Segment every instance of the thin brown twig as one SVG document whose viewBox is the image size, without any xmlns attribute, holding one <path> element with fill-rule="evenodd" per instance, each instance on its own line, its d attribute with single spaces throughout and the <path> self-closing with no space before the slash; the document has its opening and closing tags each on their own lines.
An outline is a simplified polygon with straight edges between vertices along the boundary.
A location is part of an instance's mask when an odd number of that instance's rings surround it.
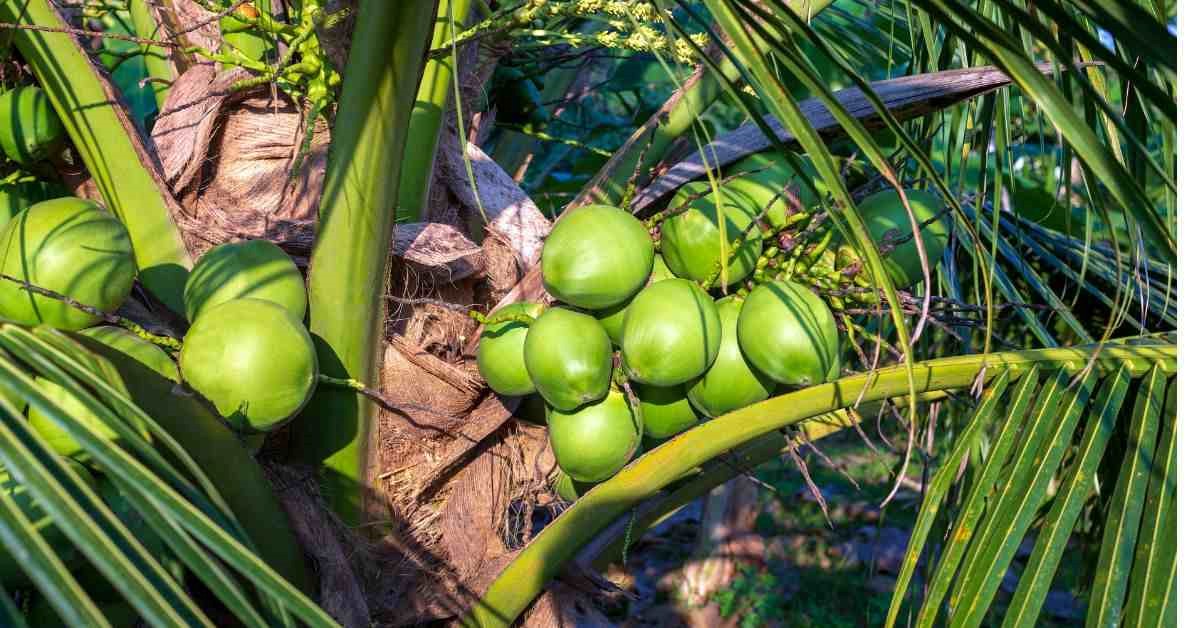
<svg viewBox="0 0 1200 628">
<path fill-rule="evenodd" d="M 133 321 L 120 316 L 83 303 L 71 297 L 37 285 L 10 275 L 0 273 L 0 279 L 18 284 L 26 291 L 64 303 L 68 306 L 96 317 L 109 324 L 121 327 L 130 331 L 142 338 L 160 346 L 177 351 L 181 349 L 182 345 L 179 339 L 169 336 L 155 334 Z"/>
<path fill-rule="evenodd" d="M 828 505 L 818 486 L 815 484 L 807 465 L 800 452 L 793 435 L 788 433 L 797 428 L 789 428 L 785 434 L 785 439 L 787 443 L 789 455 L 800 471 L 804 479 L 809 490 L 817 501 L 828 525 L 833 529 L 833 524 L 829 514 Z"/>
<path fill-rule="evenodd" d="M 25 30 L 69 34 L 118 40 L 147 45 L 169 48 L 178 48 L 183 46 L 174 42 L 170 42 L 92 30 L 69 27 L 54 27 L 29 24 L 21 24 L 6 22 L 0 22 L 0 29 Z"/>
</svg>

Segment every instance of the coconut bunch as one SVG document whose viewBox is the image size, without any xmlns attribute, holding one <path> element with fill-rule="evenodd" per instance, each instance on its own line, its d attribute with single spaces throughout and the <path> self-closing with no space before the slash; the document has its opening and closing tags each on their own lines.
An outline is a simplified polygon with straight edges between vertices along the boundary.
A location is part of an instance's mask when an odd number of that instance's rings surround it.
<svg viewBox="0 0 1200 628">
<path fill-rule="evenodd" d="M 752 163 L 735 165 L 744 174 L 713 190 L 704 182 L 682 187 L 664 213 L 643 222 L 618 207 L 591 204 L 563 215 L 546 239 L 542 257 L 544 288 L 554 301 L 548 305 L 520 301 L 500 309 L 487 320 L 479 346 L 478 367 L 489 386 L 500 395 L 537 398 L 561 474 L 555 481 L 558 493 L 570 502 L 591 484 L 608 479 L 645 449 L 710 419 L 785 392 L 830 381 L 840 375 L 843 347 L 835 313 L 845 308 L 845 299 L 823 298 L 821 292 L 865 283 L 856 253 L 811 214 L 781 202 L 791 175 L 784 169 Z M 859 206 L 874 239 L 882 244 L 887 271 L 899 288 L 911 285 L 924 275 L 907 212 L 894 189 L 867 197 Z M 948 239 L 938 199 L 925 191 L 907 190 L 909 205 L 922 226 L 920 237 L 928 260 L 937 261 Z M 875 291 L 863 290 L 857 299 L 869 303 Z"/>
<path fill-rule="evenodd" d="M 166 378 L 183 384 L 207 398 L 252 447 L 262 443 L 262 435 L 286 423 L 307 403 L 317 384 L 317 361 L 314 345 L 303 322 L 308 298 L 300 271 L 282 249 L 264 239 L 230 243 L 213 248 L 198 260 L 185 285 L 184 301 L 190 325 L 180 348 L 177 341 L 103 324 L 129 297 L 137 274 L 131 238 L 122 222 L 96 202 L 71 196 L 35 202 L 15 214 L 0 231 L 0 273 L 17 280 L 0 282 L 0 319 L 74 332 L 123 352 Z M 82 459 L 82 448 L 35 408 L 28 409 L 30 423 L 63 456 Z M 72 404 L 74 399 L 49 381 L 40 381 L 45 393 L 63 404 Z M 110 440 L 118 437 L 99 419 L 85 411 L 97 433 Z M 178 364 L 164 348 L 178 348 Z"/>
</svg>

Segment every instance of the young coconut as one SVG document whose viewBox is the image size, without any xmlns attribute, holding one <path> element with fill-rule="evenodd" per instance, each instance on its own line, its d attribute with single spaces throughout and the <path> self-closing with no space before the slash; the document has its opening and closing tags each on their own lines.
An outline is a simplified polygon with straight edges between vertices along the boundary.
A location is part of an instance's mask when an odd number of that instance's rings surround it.
<svg viewBox="0 0 1200 628">
<path fill-rule="evenodd" d="M 745 207 L 755 208 L 756 216 L 765 213 L 765 222 L 775 228 L 781 227 L 786 223 L 792 206 L 802 207 L 810 211 L 829 195 L 828 189 L 812 165 L 811 158 L 806 155 L 799 156 L 801 167 L 813 187 L 806 186 L 795 172 L 786 156 L 779 151 L 768 150 L 752 154 L 722 169 L 721 175 L 730 179 L 723 185 L 731 201 Z M 835 156 L 834 158 L 840 172 L 845 175 L 848 187 L 865 183 L 866 177 L 858 162 Z"/>
<path fill-rule="evenodd" d="M 547 415 L 550 443 L 560 468 L 575 481 L 596 483 L 608 479 L 634 457 L 642 438 L 642 426 L 637 421 L 623 393 L 615 389 L 608 389 L 604 399 L 583 406 L 571 412 L 562 412 L 551 408 Z"/>
<path fill-rule="evenodd" d="M 0 272 L 64 295 L 105 312 L 114 312 L 130 294 L 136 272 L 132 244 L 125 226 L 114 216 L 92 201 L 76 198 L 58 198 L 37 203 L 11 220 L 0 233 Z M 29 292 L 17 283 L 0 280 L 0 317 L 28 325 L 45 324 L 59 329 L 76 330 L 96 324 L 100 318 L 54 299 Z"/>
<path fill-rule="evenodd" d="M 477 360 L 479 371 L 487 383 L 497 394 L 511 396 L 527 395 L 535 392 L 536 388 L 525 365 L 524 347 L 529 325 L 523 321 L 513 320 L 487 324 L 480 339 Z M 545 305 L 525 302 L 516 302 L 499 309 L 495 314 L 496 319 L 511 315 L 524 315 L 536 319 L 545 309 Z"/>
<path fill-rule="evenodd" d="M 612 345 L 602 326 L 591 316 L 562 307 L 552 307 L 544 312 L 527 331 L 523 351 L 525 366 L 536 389 L 549 405 L 562 412 L 569 412 L 586 403 L 604 398 L 609 389 L 612 367 Z"/>
<path fill-rule="evenodd" d="M 740 281 L 752 272 L 763 247 L 760 230 L 755 222 L 758 209 L 739 201 L 740 197 L 729 194 L 723 185 L 713 191 L 708 182 L 696 182 L 685 185 L 676 193 L 667 210 L 674 211 L 697 193 L 708 193 L 690 202 L 688 209 L 665 220 L 661 226 L 661 250 L 668 266 L 677 276 L 703 282 L 719 267 L 723 252 L 728 263 L 726 281 L 730 284 Z M 718 195 L 720 199 L 725 231 L 723 247 L 716 204 Z M 743 239 L 742 245 L 735 251 L 731 247 L 738 239 Z"/>
<path fill-rule="evenodd" d="M 896 288 L 905 288 L 922 281 L 924 276 L 920 257 L 909 216 L 895 189 L 887 189 L 865 198 L 858 206 L 871 236 L 877 245 L 883 247 L 887 239 L 893 242 L 902 239 L 883 259 L 885 269 Z M 945 220 L 936 217 L 943 211 L 945 206 L 940 197 L 929 192 L 913 189 L 904 191 L 918 225 L 922 227 L 920 232 L 931 273 L 940 261 L 948 241 L 949 233 Z M 851 251 L 843 256 L 857 257 Z"/>
<path fill-rule="evenodd" d="M 180 381 L 177 365 L 167 354 L 163 349 L 129 331 L 119 327 L 111 326 L 98 326 L 79 331 L 80 335 L 88 337 L 113 348 L 127 355 L 168 379 L 176 382 Z"/>
<path fill-rule="evenodd" d="M 681 278 L 661 281 L 650 286 L 638 294 L 626 312 L 623 330 L 623 363 L 631 378 L 640 383 L 662 387 L 679 385 L 703 374 L 716 358 L 721 338 L 721 328 L 715 304 L 710 296 L 694 282 Z"/>
<path fill-rule="evenodd" d="M 12 160 L 23 166 L 28 167 L 45 158 L 54 150 L 62 145 L 66 136 L 66 131 L 45 92 L 37 86 L 20 86 L 0 94 L 0 148 Z"/>
<path fill-rule="evenodd" d="M 314 392 L 317 382 L 317 357 L 312 340 L 302 323 L 285 308 L 273 302 L 255 298 L 230 300 L 201 313 L 186 334 L 179 358 L 180 368 L 186 383 L 214 404 L 217 410 L 238 432 L 267 432 L 286 422 L 302 409 Z"/>
<path fill-rule="evenodd" d="M 274 302 L 284 307 L 298 320 L 303 320 L 307 310 L 307 295 L 303 277 L 288 254 L 272 242 L 265 240 L 250 240 L 219 245 L 202 255 L 188 276 L 184 289 L 185 310 L 189 321 L 193 321 L 204 310 L 234 299 L 243 298 L 256 298 Z"/>
<path fill-rule="evenodd" d="M 806 287 L 791 281 L 772 281 L 755 287 L 746 298 L 737 321 L 738 342 L 743 355 L 750 364 L 780 384 L 803 387 L 822 383 L 837 375 L 840 363 L 838 330 L 832 312 L 820 297 Z"/>
<path fill-rule="evenodd" d="M 622 303 L 644 286 L 652 269 L 654 246 L 647 229 L 634 216 L 618 208 L 604 205 L 589 205 L 574 210 L 559 218 L 545 242 L 541 259 L 544 285 L 549 293 L 565 303 L 582 308 L 595 310 Z"/>
<path fill-rule="evenodd" d="M 596 311 L 595 316 L 605 329 L 613 343 L 619 346 L 621 342 L 621 336 L 625 313 L 629 305 L 636 296 L 636 293 L 633 297 L 618 305 Z M 647 285 L 666 279 L 676 278 L 667 266 L 661 255 L 655 254 L 652 270 Z"/>
<path fill-rule="evenodd" d="M 687 397 L 696 408 L 706 416 L 712 418 L 769 398 L 776 386 L 775 382 L 747 362 L 738 341 L 737 324 L 744 300 L 735 296 L 729 296 L 715 302 L 722 327 L 721 345 L 716 359 L 711 367 L 700 377 L 692 381 L 688 386 Z"/>
<path fill-rule="evenodd" d="M 659 387 L 643 385 L 634 385 L 635 391 L 638 397 L 646 437 L 657 440 L 664 440 L 689 429 L 697 424 L 699 420 L 687 397 L 687 392 L 684 386 Z"/>
</svg>

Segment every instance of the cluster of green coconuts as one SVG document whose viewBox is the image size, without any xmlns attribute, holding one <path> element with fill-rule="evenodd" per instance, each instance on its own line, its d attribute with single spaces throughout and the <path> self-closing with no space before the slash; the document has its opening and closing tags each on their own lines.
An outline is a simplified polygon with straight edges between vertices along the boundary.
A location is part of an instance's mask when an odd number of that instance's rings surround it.
<svg viewBox="0 0 1200 628">
<path fill-rule="evenodd" d="M 303 323 L 307 302 L 303 279 L 290 256 L 267 241 L 248 241 L 217 246 L 200 258 L 188 278 L 184 298 L 190 324 L 176 361 L 159 346 L 119 326 L 99 325 L 102 319 L 51 297 L 32 293 L 12 281 L 0 281 L 0 321 L 47 326 L 74 333 L 116 349 L 169 380 L 181 383 L 209 400 L 253 452 L 262 445 L 266 432 L 289 420 L 307 403 L 317 385 L 317 360 L 313 343 Z M 107 313 L 113 313 L 129 297 L 136 273 L 133 247 L 124 225 L 101 206 L 89 200 L 66 197 L 37 202 L 20 212 L 0 230 L 0 273 L 43 287 Z M 0 382 L 0 399 L 27 416 L 29 424 L 82 480 L 97 486 L 104 500 L 134 532 L 147 525 L 114 485 L 89 458 L 81 445 L 32 404 L 28 407 Z M 24 487 L 0 468 L 0 489 L 14 499 L 50 544 L 62 551 L 60 558 L 71 563 L 81 557 L 40 506 L 25 493 Z M 94 434 L 106 440 L 119 440 L 120 436 L 60 386 L 39 377 L 34 380 L 46 396 L 83 421 Z M 87 566 L 80 580 L 101 598 L 111 592 L 112 605 L 101 609 L 117 619 L 132 611 L 104 578 Z M 0 551 L 0 584 L 26 584 L 22 566 L 8 553 Z M 75 355 L 102 377 L 116 377 L 82 350 Z M 55 616 L 40 599 L 30 617 Z M 134 425 L 135 433 L 150 443 L 153 439 L 147 425 Z M 161 542 L 146 528 L 145 542 Z"/>
<path fill-rule="evenodd" d="M 842 349 L 833 310 L 811 287 L 791 279 L 762 279 L 760 259 L 764 244 L 757 220 L 779 188 L 778 171 L 737 181 L 721 190 L 726 231 L 722 235 L 712 194 L 696 196 L 698 183 L 683 187 L 667 209 L 678 212 L 660 223 L 657 246 L 646 225 L 620 208 L 602 205 L 583 206 L 561 217 L 546 240 L 542 256 L 543 282 L 555 304 L 516 302 L 495 312 L 484 329 L 476 361 L 491 389 L 504 396 L 529 396 L 544 402 L 544 419 L 561 474 L 556 481 L 557 492 L 570 502 L 589 485 L 610 478 L 641 451 L 709 419 L 750 405 L 780 393 L 822 383 L 839 376 Z M 875 240 L 912 232 L 908 215 L 894 190 L 867 197 L 859 206 Z M 913 237 L 889 250 L 886 270 L 899 287 L 911 285 L 923 276 Z M 935 196 L 910 189 L 905 193 L 918 220 L 934 218 L 942 207 Z M 946 227 L 935 220 L 921 232 L 928 259 L 937 261 L 946 243 Z M 722 254 L 726 255 L 726 296 L 715 298 L 704 287 L 719 268 Z M 788 218 L 781 206 L 779 215 L 767 210 L 767 224 L 781 224 Z M 637 400 L 628 399 L 628 384 Z"/>
<path fill-rule="evenodd" d="M 255 240 L 219 245 L 202 256 L 188 276 L 184 291 L 185 311 L 190 324 L 176 363 L 161 347 L 121 327 L 100 325 L 101 318 L 56 298 L 35 293 L 12 281 L 0 282 L 0 319 L 76 332 L 124 352 L 170 380 L 181 381 L 210 401 L 238 433 L 263 434 L 292 418 L 307 403 L 318 381 L 315 348 L 303 322 L 308 307 L 304 282 L 298 268 L 284 251 L 268 241 Z M 128 232 L 119 219 L 93 201 L 65 196 L 36 203 L 16 215 L 0 232 L 0 272 L 72 299 L 106 313 L 114 313 L 129 296 L 137 273 L 134 252 Z M 62 455 L 78 455 L 78 446 L 33 408 L 29 419 Z M 46 380 L 40 384 L 58 400 L 69 404 L 71 399 Z M 108 432 L 97 419 L 96 430 Z"/>
</svg>

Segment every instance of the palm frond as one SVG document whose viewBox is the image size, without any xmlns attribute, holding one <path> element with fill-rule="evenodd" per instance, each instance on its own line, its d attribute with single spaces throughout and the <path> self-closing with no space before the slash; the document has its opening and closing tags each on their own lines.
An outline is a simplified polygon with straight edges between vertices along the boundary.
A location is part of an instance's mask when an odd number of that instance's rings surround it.
<svg viewBox="0 0 1200 628">
<path fill-rule="evenodd" d="M 47 329 L 0 324 L 0 371 L 6 384 L 6 395 L 0 395 L 0 464 L 17 480 L 67 541 L 54 541 L 36 528 L 9 495 L 0 491 L 0 541 L 11 554 L 29 557 L 20 568 L 64 620 L 73 625 L 108 625 L 97 603 L 71 572 L 78 553 L 107 580 L 146 621 L 155 626 L 214 625 L 215 620 L 196 604 L 192 585 L 176 580 L 164 565 L 176 560 L 233 615 L 247 626 L 336 625 L 298 586 L 308 588 L 308 576 L 289 526 L 260 470 L 233 433 L 196 399 L 176 392 L 174 383 L 115 350 L 86 339 Z M 145 525 L 135 533 L 109 502 L 72 471 L 20 412 L 25 403 L 35 408 L 80 445 L 90 466 L 114 486 Z M 68 397 L 69 403 L 46 395 L 41 380 L 58 385 Z M 91 425 L 97 420 L 119 436 L 106 440 Z"/>
<path fill-rule="evenodd" d="M 893 366 L 785 394 L 704 423 L 643 455 L 611 479 L 596 486 L 543 530 L 492 583 L 468 617 L 472 625 L 489 626 L 510 623 L 552 577 L 593 538 L 604 538 L 616 520 L 626 530 L 641 529 L 687 498 L 776 456 L 787 446 L 780 429 L 795 424 L 812 441 L 855 425 L 855 414 L 844 412 L 860 403 L 895 398 L 900 404 L 908 404 L 908 376 L 903 366 Z M 970 389 L 979 383 L 987 387 L 1001 378 L 1020 379 L 1014 388 L 1020 396 L 1007 402 L 1008 417 L 996 443 L 984 463 L 994 475 L 977 475 L 982 485 L 1009 484 L 1013 466 L 1005 449 L 1011 448 L 1013 459 L 1033 463 L 1022 469 L 1027 485 L 1012 483 L 1008 509 L 1021 514 L 1021 527 L 1028 528 L 1029 515 L 1041 505 L 1036 492 L 1028 491 L 1030 483 L 1048 487 L 1056 466 L 1048 461 L 1063 459 L 1072 439 L 1067 425 L 1080 420 L 1090 425 L 1097 411 L 1091 387 L 1082 388 L 1074 381 L 1082 376 L 1085 381 L 1118 372 L 1140 378 L 1151 372 L 1174 372 L 1176 349 L 1169 341 L 1143 338 L 1133 342 L 1111 342 L 1104 345 L 958 356 L 916 363 L 913 368 L 918 395 Z M 974 515 L 988 517 L 987 488 L 972 489 L 985 506 Z M 1028 441 L 1019 436 L 1028 426 L 1035 426 L 1044 436 Z M 986 524 L 980 524 L 973 539 L 986 537 Z M 1043 392 L 1040 404 L 1029 405 L 1039 387 Z M 1027 418 L 1025 409 L 1035 407 L 1034 419 Z M 993 542 L 1012 550 L 998 535 Z M 990 582 L 989 573 L 981 570 L 984 585 Z M 612 555 L 602 550 L 589 555 Z M 633 510 L 633 518 L 622 518 Z"/>
</svg>

